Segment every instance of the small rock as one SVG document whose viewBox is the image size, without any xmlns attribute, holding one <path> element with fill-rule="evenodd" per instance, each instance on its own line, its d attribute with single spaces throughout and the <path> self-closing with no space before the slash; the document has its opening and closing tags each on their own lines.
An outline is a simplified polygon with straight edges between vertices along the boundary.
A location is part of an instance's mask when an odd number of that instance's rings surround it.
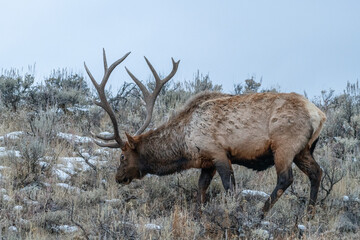
<svg viewBox="0 0 360 240">
<path fill-rule="evenodd" d="M 299 224 L 298 227 L 299 230 L 304 231 L 306 230 L 306 227 L 303 225 Z"/>
<path fill-rule="evenodd" d="M 345 195 L 344 197 L 343 195 L 343 201 L 345 202 L 349 201 L 349 197 Z"/>
<path fill-rule="evenodd" d="M 149 230 L 161 230 L 162 227 L 158 225 L 154 224 L 145 224 L 145 228 Z"/>
<path fill-rule="evenodd" d="M 14 206 L 13 210 L 19 212 L 23 210 L 23 206 L 19 205 L 15 205 L 17 206 Z"/>
<path fill-rule="evenodd" d="M 11 232 L 17 232 L 18 231 L 16 227 L 15 226 L 11 226 L 7 229 Z"/>
<path fill-rule="evenodd" d="M 58 227 L 60 231 L 61 231 L 65 233 L 72 233 L 78 231 L 78 227 L 74 226 L 64 225 L 62 225 Z"/>
</svg>

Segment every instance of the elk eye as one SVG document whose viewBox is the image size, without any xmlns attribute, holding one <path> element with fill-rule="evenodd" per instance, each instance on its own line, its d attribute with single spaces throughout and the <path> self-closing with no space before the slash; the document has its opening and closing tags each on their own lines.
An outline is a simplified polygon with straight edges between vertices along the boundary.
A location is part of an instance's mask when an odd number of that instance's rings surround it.
<svg viewBox="0 0 360 240">
<path fill-rule="evenodd" d="M 124 158 L 125 158 L 123 154 L 121 154 L 120 160 L 124 160 Z"/>
</svg>

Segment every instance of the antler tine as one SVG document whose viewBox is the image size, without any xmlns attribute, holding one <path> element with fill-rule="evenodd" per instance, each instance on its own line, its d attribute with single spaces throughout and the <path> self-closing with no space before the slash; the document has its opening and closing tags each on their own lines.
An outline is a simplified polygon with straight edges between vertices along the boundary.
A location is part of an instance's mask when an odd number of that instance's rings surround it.
<svg viewBox="0 0 360 240">
<path fill-rule="evenodd" d="M 129 75 L 138 86 L 142 92 L 144 97 L 144 99 L 148 99 L 150 96 L 150 94 L 146 87 L 142 84 L 142 82 L 137 79 L 129 70 L 125 67 L 126 70 Z"/>
<path fill-rule="evenodd" d="M 176 62 L 175 62 L 173 58 L 171 58 L 172 60 L 173 68 L 169 75 L 163 79 L 160 79 L 160 78 L 150 62 L 146 57 L 144 57 L 147 63 L 153 74 L 156 81 L 156 85 L 154 90 L 155 98 L 156 98 L 159 93 L 161 89 L 175 74 L 178 68 L 179 62 L 180 64 L 180 60 Z"/>
<path fill-rule="evenodd" d="M 101 107 L 106 111 L 110 118 L 113 125 L 114 132 L 112 136 L 107 137 L 98 135 L 93 135 L 102 140 L 108 141 L 113 140 L 117 142 L 108 143 L 104 143 L 94 140 L 96 144 L 102 147 L 119 148 L 123 147 L 126 144 L 122 140 L 119 134 L 118 124 L 116 119 L 115 114 L 112 109 L 106 98 L 105 91 L 105 86 L 108 80 L 111 73 L 115 68 L 118 65 L 131 53 L 129 52 L 123 56 L 123 57 L 116 61 L 108 68 L 107 63 L 105 51 L 103 48 L 104 73 L 104 75 L 101 83 L 99 85 L 94 78 L 84 62 L 85 69 L 89 76 L 94 86 L 98 93 L 101 102 L 93 100 L 95 104 Z"/>
<path fill-rule="evenodd" d="M 103 54 L 104 68 L 104 72 L 108 71 L 106 70 L 108 69 L 106 55 L 104 47 L 103 50 Z"/>
<path fill-rule="evenodd" d="M 96 81 L 92 75 L 90 71 L 87 67 L 85 62 L 84 61 L 84 66 L 86 71 L 92 82 L 96 89 L 98 86 L 98 85 Z"/>
<path fill-rule="evenodd" d="M 161 82 L 161 80 L 159 76 L 154 68 L 148 59 L 144 56 L 144 58 L 152 73 L 155 79 L 157 84 Z"/>
<path fill-rule="evenodd" d="M 150 94 L 150 93 L 146 87 L 126 68 L 126 70 L 130 76 L 139 87 L 143 94 L 146 109 L 147 113 L 146 118 L 144 123 L 140 128 L 135 134 L 135 135 L 139 135 L 140 134 L 147 128 L 151 121 L 154 106 L 156 99 L 160 92 L 162 87 L 174 76 L 178 68 L 178 67 L 180 60 L 176 63 L 172 57 L 173 68 L 171 72 L 166 78 L 162 79 L 161 80 L 158 74 L 150 62 L 146 57 L 144 57 L 154 77 L 156 82 L 154 91 Z"/>
<path fill-rule="evenodd" d="M 104 50 L 104 68 L 106 65 L 106 68 L 103 79 L 101 84 L 103 88 L 104 88 L 108 80 L 110 75 L 117 65 L 118 65 L 126 59 L 126 58 L 131 52 L 126 53 L 123 57 L 116 61 L 108 68 L 107 67 L 105 52 Z"/>
<path fill-rule="evenodd" d="M 167 81 L 168 81 L 176 74 L 180 61 L 180 60 L 176 62 L 175 62 L 173 58 L 171 58 L 173 66 L 173 68 L 169 75 L 165 78 L 162 81 L 164 85 Z"/>
<path fill-rule="evenodd" d="M 118 148 L 120 147 L 118 143 L 116 142 L 109 143 L 105 143 L 94 140 L 93 140 L 98 146 L 103 147 L 114 148 Z"/>
</svg>

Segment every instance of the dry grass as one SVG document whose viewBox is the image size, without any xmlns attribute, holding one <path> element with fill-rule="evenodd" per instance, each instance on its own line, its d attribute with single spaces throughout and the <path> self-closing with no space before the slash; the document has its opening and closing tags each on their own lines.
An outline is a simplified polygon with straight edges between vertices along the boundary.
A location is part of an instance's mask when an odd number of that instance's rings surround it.
<svg viewBox="0 0 360 240">
<path fill-rule="evenodd" d="M 360 231 L 360 194 L 360 175 L 358 163 L 349 161 L 338 164 L 334 161 L 327 165 L 327 170 L 335 169 L 336 173 L 344 172 L 343 178 L 333 186 L 330 194 L 317 209 L 315 217 L 309 221 L 305 212 L 309 193 L 309 182 L 306 176 L 295 167 L 293 188 L 287 190 L 262 223 L 258 217 L 265 199 L 260 196 L 244 196 L 241 190 L 250 189 L 271 193 L 276 183 L 276 175 L 273 168 L 264 172 L 255 172 L 239 166 L 234 166 L 237 185 L 237 190 L 231 194 L 225 195 L 219 176 L 215 176 L 207 195 L 209 201 L 199 210 L 196 204 L 197 182 L 200 174 L 198 170 L 191 170 L 165 177 L 149 176 L 133 182 L 127 186 L 120 186 L 114 182 L 114 178 L 120 151 L 111 150 L 98 154 L 95 146 L 86 144 L 77 146 L 54 138 L 44 143 L 41 135 L 33 136 L 27 120 L 28 116 L 22 111 L 14 122 L 9 115 L 3 115 L 0 126 L 0 135 L 13 131 L 24 131 L 24 135 L 15 140 L 7 139 L 0 146 L 19 151 L 21 156 L 10 155 L 0 157 L 1 172 L 0 185 L 0 238 L 11 239 L 169 239 L 289 239 L 297 238 L 310 239 L 356 239 Z M 68 163 L 63 157 L 79 157 L 78 150 L 98 157 L 93 167 L 81 170 L 86 164 L 84 160 L 74 164 L 74 172 L 68 172 L 69 177 L 65 179 L 58 178 L 56 170 Z M 85 130 L 75 127 L 79 124 L 76 120 L 67 122 L 63 119 L 52 126 L 57 131 L 80 134 Z M 316 159 L 323 163 L 331 156 L 331 148 L 324 143 L 316 151 Z M 319 200 L 323 199 L 327 193 L 321 190 Z M 297 225 L 304 225 L 305 229 L 301 230 Z M 101 124 L 106 126 L 106 120 L 102 120 Z M 344 201 L 344 195 L 350 198 Z"/>
</svg>

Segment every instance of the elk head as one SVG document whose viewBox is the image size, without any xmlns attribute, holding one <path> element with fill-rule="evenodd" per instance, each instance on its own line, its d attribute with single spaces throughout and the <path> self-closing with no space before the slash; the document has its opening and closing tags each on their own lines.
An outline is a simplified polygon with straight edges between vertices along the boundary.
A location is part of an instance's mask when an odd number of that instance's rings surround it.
<svg viewBox="0 0 360 240">
<path fill-rule="evenodd" d="M 145 104 L 146 112 L 146 118 L 143 125 L 136 131 L 135 136 L 132 136 L 126 132 L 127 141 L 123 141 L 121 137 L 120 137 L 118 125 L 115 114 L 106 98 L 105 91 L 105 86 L 109 78 L 111 73 L 115 68 L 118 65 L 130 54 L 130 52 L 126 53 L 123 57 L 116 61 L 108 68 L 105 51 L 103 48 L 104 75 L 100 84 L 97 83 L 84 62 L 85 69 L 98 93 L 100 101 L 94 100 L 94 103 L 104 109 L 110 117 L 113 127 L 114 132 L 112 136 L 92 135 L 108 143 L 101 142 L 94 140 L 96 144 L 102 147 L 117 148 L 121 148 L 122 152 L 120 159 L 120 165 L 116 174 L 116 180 L 118 183 L 129 184 L 134 179 L 138 179 L 143 178 L 141 162 L 141 154 L 139 151 L 139 146 L 141 142 L 139 135 L 147 128 L 151 121 L 154 106 L 156 99 L 162 88 L 176 73 L 180 61 L 175 62 L 173 58 L 172 60 L 173 68 L 169 75 L 162 80 L 146 57 L 144 57 L 155 79 L 155 88 L 153 92 L 151 92 L 125 67 L 126 71 L 141 90 Z"/>
</svg>

